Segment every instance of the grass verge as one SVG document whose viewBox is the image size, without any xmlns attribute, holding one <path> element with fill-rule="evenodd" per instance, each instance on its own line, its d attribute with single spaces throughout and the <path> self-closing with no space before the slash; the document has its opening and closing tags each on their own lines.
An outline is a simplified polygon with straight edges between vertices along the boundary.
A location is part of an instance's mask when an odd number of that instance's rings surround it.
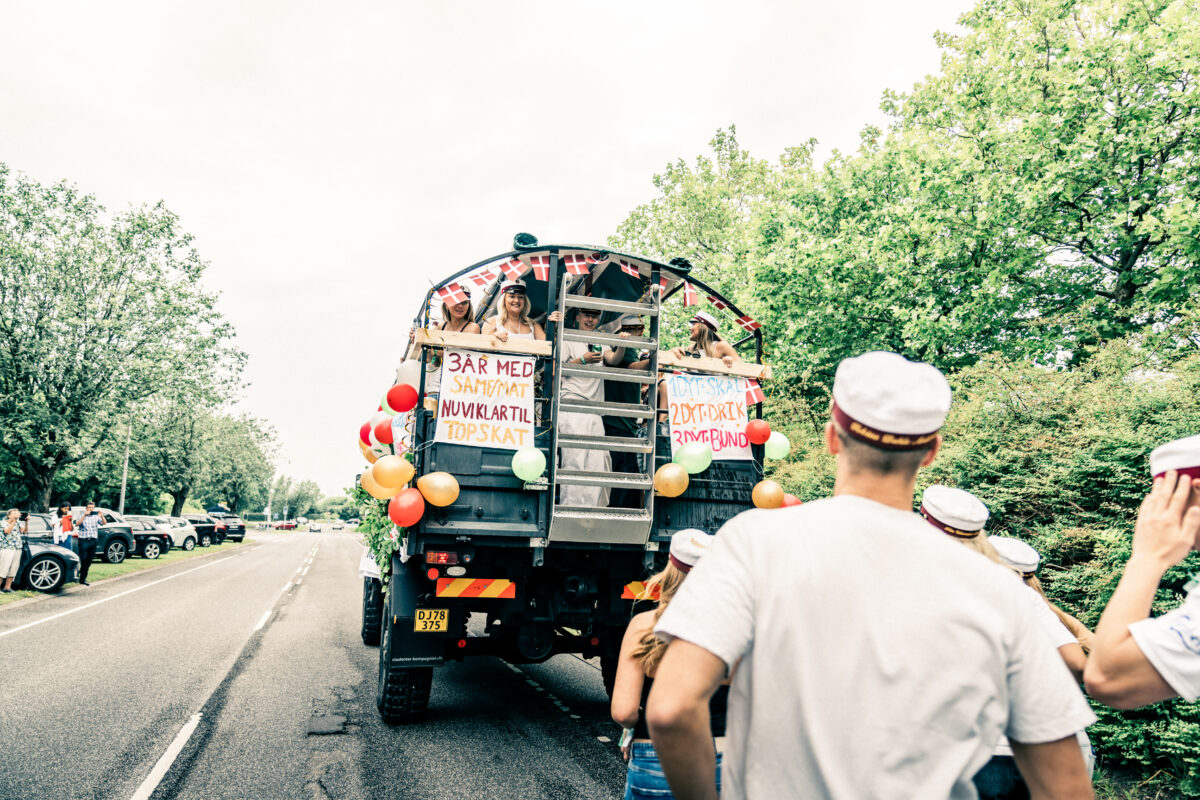
<svg viewBox="0 0 1200 800">
<path fill-rule="evenodd" d="M 227 541 L 219 545 L 202 548 L 198 547 L 189 552 L 179 549 L 173 549 L 168 553 L 153 560 L 136 557 L 126 558 L 121 564 L 110 564 L 94 560 L 89 571 L 89 582 L 93 584 L 103 580 L 168 564 L 218 552 L 234 550 L 244 545 L 252 543 L 253 539 L 247 539 L 242 542 Z M 25 598 L 39 596 L 43 593 L 29 590 L 20 590 L 6 594 L 0 594 L 0 606 Z"/>
</svg>

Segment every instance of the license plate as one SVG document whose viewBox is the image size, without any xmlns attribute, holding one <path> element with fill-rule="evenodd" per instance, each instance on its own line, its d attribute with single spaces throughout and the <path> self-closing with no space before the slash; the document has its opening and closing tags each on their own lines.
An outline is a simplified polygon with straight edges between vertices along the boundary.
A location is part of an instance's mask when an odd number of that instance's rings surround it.
<svg viewBox="0 0 1200 800">
<path fill-rule="evenodd" d="M 448 628 L 448 609 L 417 609 L 414 624 L 414 632 L 446 632 Z"/>
</svg>

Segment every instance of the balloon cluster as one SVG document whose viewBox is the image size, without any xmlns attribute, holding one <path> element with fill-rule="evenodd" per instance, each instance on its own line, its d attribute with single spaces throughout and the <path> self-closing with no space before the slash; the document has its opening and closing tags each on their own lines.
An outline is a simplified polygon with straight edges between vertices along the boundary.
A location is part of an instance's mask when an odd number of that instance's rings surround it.
<svg viewBox="0 0 1200 800">
<path fill-rule="evenodd" d="M 746 428 L 747 437 L 752 444 L 764 446 L 764 459 L 780 460 L 787 457 L 791 450 L 790 442 L 784 434 L 772 430 L 766 421 L 757 419 L 749 422 Z M 779 483 L 765 478 L 755 485 L 752 491 L 752 500 L 754 505 L 759 508 L 771 509 L 801 504 L 801 500 L 789 493 L 785 493 Z"/>
</svg>

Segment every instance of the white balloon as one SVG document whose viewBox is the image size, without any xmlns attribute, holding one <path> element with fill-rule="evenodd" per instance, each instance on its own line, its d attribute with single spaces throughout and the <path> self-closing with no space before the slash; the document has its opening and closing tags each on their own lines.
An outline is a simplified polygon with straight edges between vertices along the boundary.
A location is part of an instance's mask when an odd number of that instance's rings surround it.
<svg viewBox="0 0 1200 800">
<path fill-rule="evenodd" d="M 375 442 L 371 448 L 372 453 L 379 457 L 392 454 L 392 449 L 390 445 L 386 445 L 381 443 Z"/>
<path fill-rule="evenodd" d="M 411 359 L 403 362 L 397 370 L 396 375 L 396 384 L 408 384 L 419 391 L 422 367 L 421 362 L 416 360 Z"/>
<path fill-rule="evenodd" d="M 375 433 L 372 428 L 368 435 L 372 449 L 383 446 L 382 445 L 377 438 Z"/>
</svg>

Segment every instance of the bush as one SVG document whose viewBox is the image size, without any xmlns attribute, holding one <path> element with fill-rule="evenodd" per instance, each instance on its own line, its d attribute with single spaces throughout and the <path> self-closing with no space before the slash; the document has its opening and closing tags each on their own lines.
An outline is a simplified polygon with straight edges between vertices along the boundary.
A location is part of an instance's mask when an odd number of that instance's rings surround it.
<svg viewBox="0 0 1200 800">
<path fill-rule="evenodd" d="M 1050 598 L 1094 628 L 1129 558 L 1133 523 L 1149 482 L 1147 454 L 1160 443 L 1200 431 L 1200 357 L 1192 356 L 1164 363 L 1133 347 L 1114 342 L 1077 369 L 1053 371 L 992 356 L 950 378 L 955 391 L 954 405 L 944 430 L 945 444 L 936 462 L 920 474 L 918 492 L 931 483 L 944 483 L 972 491 L 990 507 L 989 533 L 1018 537 L 1032 544 L 1043 556 L 1039 576 Z M 1088 730 L 1102 765 L 1149 775 L 1162 771 L 1175 777 L 1176 789 L 1185 796 L 1200 798 L 1200 705 L 1173 701 L 1134 711 L 1117 711 L 1092 703 L 1100 720 Z M 789 462 L 772 464 L 773 477 L 804 501 L 832 493 L 834 462 L 826 453 L 820 415 L 791 399 L 768 403 L 772 424 L 791 437 L 794 452 Z M 1166 575 L 1153 606 L 1156 614 L 1178 605 L 1188 574 L 1200 568 L 1200 555 L 1195 553 Z"/>
</svg>

